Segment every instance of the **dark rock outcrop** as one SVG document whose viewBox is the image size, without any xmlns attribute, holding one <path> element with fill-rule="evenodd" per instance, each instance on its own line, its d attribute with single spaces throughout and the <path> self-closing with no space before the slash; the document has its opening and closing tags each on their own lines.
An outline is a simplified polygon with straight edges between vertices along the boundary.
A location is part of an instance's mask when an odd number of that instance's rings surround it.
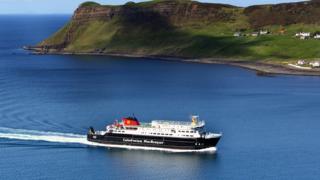
<svg viewBox="0 0 320 180">
<path fill-rule="evenodd" d="M 97 19 L 107 21 L 117 17 L 141 18 L 136 15 L 142 15 L 146 17 L 146 21 L 151 21 L 148 18 L 148 14 L 153 13 L 165 18 L 173 25 L 178 26 L 191 21 L 205 22 L 210 23 L 219 21 L 226 22 L 234 20 L 236 15 L 233 10 L 240 9 L 244 9 L 244 15 L 248 17 L 248 21 L 252 27 L 257 28 L 269 25 L 287 25 L 299 23 L 311 24 L 320 23 L 320 1 L 316 0 L 301 2 L 270 5 L 258 5 L 245 8 L 241 8 L 229 5 L 222 4 L 202 3 L 193 1 L 169 0 L 165 0 L 157 2 L 148 2 L 143 4 L 139 3 L 128 3 L 122 6 L 97 6 L 79 7 L 75 12 L 73 18 L 73 22 L 81 23 Z"/>
<path fill-rule="evenodd" d="M 313 24 L 320 23 L 320 1 L 316 0 L 312 1 L 301 2 L 291 3 L 287 3 L 272 5 L 268 5 L 252 6 L 245 8 L 244 14 L 247 16 L 252 27 L 257 28 L 269 25 L 288 25 L 300 23 L 307 24 Z"/>
<path fill-rule="evenodd" d="M 227 21 L 232 20 L 233 16 L 232 11 L 226 11 L 226 9 L 231 9 L 236 8 L 235 6 L 220 4 L 201 3 L 193 1 L 186 1 L 182 2 L 177 0 L 168 0 L 164 1 L 156 2 L 151 2 L 144 4 L 127 3 L 126 5 L 120 6 L 106 6 L 84 7 L 80 7 L 76 10 L 72 20 L 78 22 L 84 22 L 89 21 L 95 19 L 104 20 L 106 21 L 111 20 L 116 17 L 126 17 L 135 18 L 137 14 L 142 14 L 147 17 L 151 13 L 158 14 L 158 15 L 168 19 L 173 25 L 178 25 L 183 22 L 190 21 Z"/>
</svg>

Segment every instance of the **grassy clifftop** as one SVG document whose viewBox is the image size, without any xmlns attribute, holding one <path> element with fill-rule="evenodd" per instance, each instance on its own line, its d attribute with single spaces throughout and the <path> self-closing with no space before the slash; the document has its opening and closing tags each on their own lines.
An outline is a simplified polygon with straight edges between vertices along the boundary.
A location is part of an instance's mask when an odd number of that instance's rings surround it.
<svg viewBox="0 0 320 180">
<path fill-rule="evenodd" d="M 298 58 L 306 58 L 311 59 L 320 57 L 320 40 L 300 40 L 292 36 L 297 32 L 302 31 L 314 32 L 320 30 L 318 23 L 320 15 L 318 16 L 320 5 L 318 1 L 274 5 L 256 6 L 244 8 L 221 4 L 200 3 L 187 0 L 157 0 L 143 3 L 128 3 L 122 6 L 106 6 L 91 2 L 81 4 L 75 13 L 71 21 L 55 34 L 39 44 L 46 52 L 94 53 L 170 56 L 197 58 L 205 58 L 216 57 L 258 60 L 283 61 L 294 60 Z M 247 34 L 261 29 L 269 29 L 273 34 L 259 37 L 233 37 L 233 32 L 240 31 Z M 309 10 L 307 14 L 303 13 L 305 9 Z"/>
<path fill-rule="evenodd" d="M 100 4 L 92 1 L 87 1 L 89 2 L 85 2 L 81 4 L 80 4 L 79 8 L 90 7 L 102 6 Z"/>
</svg>

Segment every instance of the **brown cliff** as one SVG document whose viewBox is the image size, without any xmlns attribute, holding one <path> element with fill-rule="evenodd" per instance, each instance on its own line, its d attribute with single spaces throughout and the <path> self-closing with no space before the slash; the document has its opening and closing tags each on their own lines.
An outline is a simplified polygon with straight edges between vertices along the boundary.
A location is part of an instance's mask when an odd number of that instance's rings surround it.
<svg viewBox="0 0 320 180">
<path fill-rule="evenodd" d="M 227 12 L 226 10 L 236 8 L 236 7 L 229 5 L 219 4 L 201 3 L 193 1 L 183 1 L 183 2 L 176 0 L 164 0 L 164 1 L 144 3 L 145 4 L 139 3 L 138 4 L 132 3 L 128 3 L 122 6 L 96 6 L 80 7 L 76 10 L 72 19 L 75 22 L 86 22 L 92 20 L 97 20 L 97 19 L 106 21 L 111 20 L 114 18 L 130 17 L 133 18 L 139 14 L 146 16 L 151 13 L 155 13 L 162 17 L 166 18 L 174 25 L 178 25 L 183 22 L 190 21 L 227 21 L 232 20 L 233 16 L 232 11 Z"/>
<path fill-rule="evenodd" d="M 301 23 L 306 24 L 315 24 L 320 23 L 320 1 L 314 1 L 309 1 L 293 3 L 287 3 L 272 5 L 264 5 L 252 6 L 245 8 L 244 14 L 247 16 L 252 27 L 257 28 L 270 25 L 284 25 L 282 26 Z"/>
</svg>

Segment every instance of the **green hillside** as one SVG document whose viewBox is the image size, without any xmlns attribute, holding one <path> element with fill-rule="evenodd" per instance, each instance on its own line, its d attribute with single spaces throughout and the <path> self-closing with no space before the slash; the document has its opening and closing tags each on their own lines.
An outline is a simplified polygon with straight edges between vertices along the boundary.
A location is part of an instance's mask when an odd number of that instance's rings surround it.
<svg viewBox="0 0 320 180">
<path fill-rule="evenodd" d="M 313 39 L 301 40 L 293 36 L 296 32 L 305 31 L 314 33 L 320 30 L 320 25 L 315 22 L 296 22 L 292 23 L 290 17 L 286 17 L 290 23 L 275 19 L 275 24 L 272 20 L 261 19 L 261 21 L 267 21 L 268 23 L 257 22 L 257 16 L 253 19 L 251 13 L 257 15 L 257 7 L 242 8 L 226 5 L 216 5 L 219 11 L 217 14 L 213 14 L 211 20 L 205 17 L 199 17 L 197 13 L 194 18 L 186 18 L 179 14 L 174 14 L 168 18 L 156 12 L 150 11 L 146 11 L 144 8 L 162 7 L 162 5 L 169 2 L 164 0 L 160 1 L 156 1 L 139 3 L 128 3 L 120 8 L 124 13 L 107 20 L 99 17 L 84 21 L 87 16 L 81 10 L 84 8 L 91 8 L 86 13 L 94 8 L 109 8 L 109 6 L 102 6 L 94 2 L 83 3 L 80 8 L 76 11 L 80 18 L 72 20 L 54 35 L 40 43 L 39 46 L 44 47 L 49 51 L 59 52 L 84 53 L 94 53 L 144 55 L 171 56 L 178 57 L 201 58 L 221 57 L 235 59 L 262 60 L 268 61 L 283 62 L 295 60 L 300 58 L 313 59 L 320 57 L 320 40 Z M 186 7 L 188 8 L 196 2 L 178 0 L 180 1 L 175 1 L 174 7 L 180 9 Z M 251 32 L 268 29 L 272 34 L 255 37 L 251 36 Z M 271 8 L 268 6 L 260 6 L 262 17 L 267 17 L 265 8 Z M 233 34 L 238 31 L 247 36 L 239 37 L 234 37 Z M 207 5 L 198 3 L 196 7 L 203 6 L 205 9 Z M 314 8 L 316 4 L 311 4 Z"/>
</svg>

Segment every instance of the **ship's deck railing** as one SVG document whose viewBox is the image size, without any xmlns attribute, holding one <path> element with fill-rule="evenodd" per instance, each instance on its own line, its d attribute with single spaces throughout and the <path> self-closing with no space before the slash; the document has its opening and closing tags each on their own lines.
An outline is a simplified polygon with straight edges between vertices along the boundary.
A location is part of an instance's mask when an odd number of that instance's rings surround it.
<svg viewBox="0 0 320 180">
<path fill-rule="evenodd" d="M 160 120 L 154 120 L 153 119 L 152 124 L 161 125 L 167 125 L 178 126 L 176 125 L 181 126 L 186 126 L 197 127 L 201 127 L 205 125 L 205 122 L 203 121 L 198 121 L 197 123 L 193 124 L 192 122 L 180 121 L 176 121 Z"/>
<path fill-rule="evenodd" d="M 140 126 L 143 127 L 152 127 L 151 124 L 152 123 L 140 123 Z"/>
</svg>

